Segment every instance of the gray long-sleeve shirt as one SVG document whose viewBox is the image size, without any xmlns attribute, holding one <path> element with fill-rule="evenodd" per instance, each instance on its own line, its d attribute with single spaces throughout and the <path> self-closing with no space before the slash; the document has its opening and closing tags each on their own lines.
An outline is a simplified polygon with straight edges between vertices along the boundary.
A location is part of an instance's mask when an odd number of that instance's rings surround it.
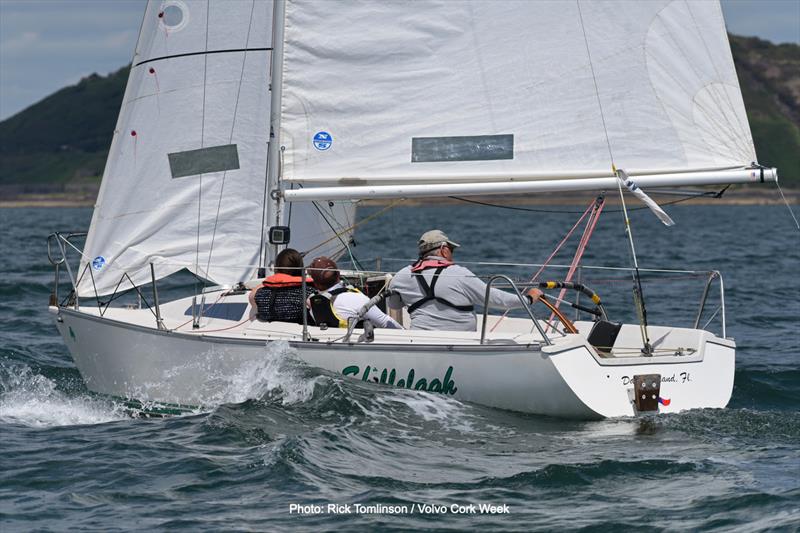
<svg viewBox="0 0 800 533">
<path fill-rule="evenodd" d="M 456 305 L 466 305 L 483 306 L 486 284 L 467 268 L 455 264 L 443 270 L 434 288 L 434 294 Z M 458 310 L 434 300 L 422 305 L 411 314 L 411 329 L 429 330 L 476 331 L 477 325 L 475 312 Z M 410 306 L 424 297 L 424 293 L 411 272 L 411 265 L 399 270 L 390 283 L 389 288 L 399 293 L 402 305 Z M 520 301 L 516 295 L 492 288 L 488 305 L 492 308 L 509 309 L 522 307 Z M 436 269 L 432 268 L 422 272 L 425 281 L 430 285 Z M 402 307 L 396 298 L 389 298 L 389 306 L 396 308 Z M 437 256 L 431 256 L 426 259 L 442 259 Z"/>
</svg>

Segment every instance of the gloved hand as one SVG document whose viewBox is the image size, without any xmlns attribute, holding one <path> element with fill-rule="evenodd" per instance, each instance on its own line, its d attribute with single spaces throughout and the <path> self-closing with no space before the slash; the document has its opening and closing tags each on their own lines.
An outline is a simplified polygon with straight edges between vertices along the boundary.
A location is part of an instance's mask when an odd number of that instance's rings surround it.
<svg viewBox="0 0 800 533">
<path fill-rule="evenodd" d="M 526 292 L 526 296 L 527 296 L 529 300 L 529 304 L 533 304 L 534 303 L 543 295 L 542 291 L 536 288 L 531 288 Z"/>
</svg>

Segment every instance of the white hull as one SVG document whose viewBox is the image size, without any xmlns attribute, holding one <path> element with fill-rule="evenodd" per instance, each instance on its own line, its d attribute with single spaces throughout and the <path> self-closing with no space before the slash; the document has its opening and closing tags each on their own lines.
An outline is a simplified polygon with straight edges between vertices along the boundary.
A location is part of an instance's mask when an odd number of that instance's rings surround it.
<svg viewBox="0 0 800 533">
<path fill-rule="evenodd" d="M 550 347 L 536 340 L 528 321 L 508 318 L 485 345 L 479 345 L 477 334 L 458 332 L 423 332 L 376 330 L 373 343 L 356 343 L 357 331 L 352 343 L 331 342 L 342 337 L 344 331 L 311 329 L 312 342 L 302 342 L 301 325 L 253 322 L 234 327 L 238 322 L 211 318 L 197 331 L 182 325 L 168 332 L 155 329 L 150 311 L 111 308 L 102 318 L 96 308 L 78 310 L 50 308 L 58 314 L 57 325 L 90 391 L 145 402 L 191 406 L 209 406 L 231 400 L 230 390 L 268 361 L 271 343 L 287 341 L 298 359 L 311 366 L 354 378 L 438 393 L 464 401 L 521 412 L 582 419 L 636 415 L 632 400 L 634 375 L 661 374 L 661 397 L 670 400 L 658 410 L 666 413 L 695 408 L 723 408 L 729 401 L 733 385 L 735 344 L 704 331 L 673 328 L 653 328 L 654 339 L 659 334 L 689 355 L 600 357 L 581 334 L 553 338 Z M 615 347 L 634 339 L 638 327 L 624 326 Z M 164 305 L 166 327 L 170 328 L 169 310 L 184 309 L 186 300 Z M 185 315 L 174 314 L 173 323 L 185 322 Z M 526 322 L 528 331 L 509 332 Z"/>
</svg>

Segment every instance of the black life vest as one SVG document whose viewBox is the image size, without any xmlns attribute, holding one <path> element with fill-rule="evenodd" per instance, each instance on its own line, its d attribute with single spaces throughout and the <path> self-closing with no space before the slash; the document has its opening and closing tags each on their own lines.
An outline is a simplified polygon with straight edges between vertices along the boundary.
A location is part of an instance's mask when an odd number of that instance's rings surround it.
<svg viewBox="0 0 800 533">
<path fill-rule="evenodd" d="M 313 295 L 310 299 L 311 312 L 314 318 L 315 323 L 319 326 L 344 328 L 348 328 L 348 321 L 337 314 L 335 310 L 334 303 L 335 298 L 340 294 L 347 292 L 352 292 L 359 293 L 362 291 L 350 286 L 345 287 L 340 287 L 331 291 L 323 291 L 317 294 Z M 359 321 L 355 327 L 363 327 L 363 321 Z"/>
<path fill-rule="evenodd" d="M 457 305 L 452 303 L 444 298 L 435 295 L 434 290 L 436 284 L 442 271 L 452 265 L 452 262 L 444 260 L 421 260 L 414 264 L 411 269 L 412 275 L 418 283 L 423 294 L 423 298 L 415 302 L 408 306 L 408 313 L 410 314 L 429 301 L 436 301 L 444 305 L 460 311 L 469 312 L 474 311 L 474 305 Z M 430 286 L 421 273 L 432 268 L 436 269 L 433 275 Z"/>
</svg>

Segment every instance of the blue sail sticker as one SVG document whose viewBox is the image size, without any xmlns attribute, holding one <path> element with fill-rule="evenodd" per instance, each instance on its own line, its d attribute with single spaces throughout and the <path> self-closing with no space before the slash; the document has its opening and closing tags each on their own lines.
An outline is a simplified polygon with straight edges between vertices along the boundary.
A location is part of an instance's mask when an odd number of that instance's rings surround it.
<svg viewBox="0 0 800 533">
<path fill-rule="evenodd" d="M 330 133 L 323 131 L 321 131 L 316 133 L 313 139 L 313 143 L 315 148 L 320 151 L 324 151 L 328 150 L 331 146 L 333 141 L 332 137 Z"/>
<path fill-rule="evenodd" d="M 98 270 L 102 269 L 106 262 L 105 258 L 102 256 L 96 256 L 92 261 L 92 266 L 94 270 Z"/>
</svg>

